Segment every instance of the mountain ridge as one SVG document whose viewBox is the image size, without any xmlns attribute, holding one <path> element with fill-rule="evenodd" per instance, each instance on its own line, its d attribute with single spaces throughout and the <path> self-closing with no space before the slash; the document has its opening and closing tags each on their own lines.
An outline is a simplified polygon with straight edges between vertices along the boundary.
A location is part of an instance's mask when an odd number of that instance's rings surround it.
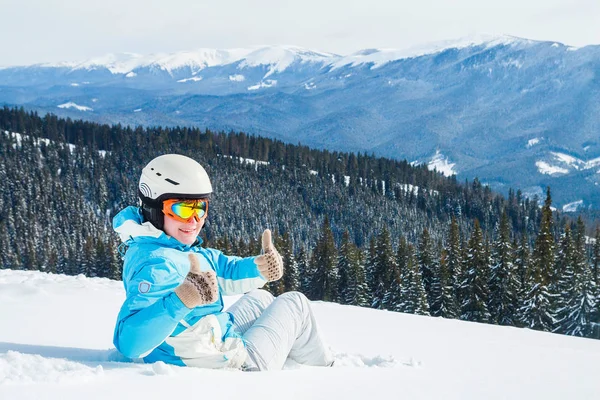
<svg viewBox="0 0 600 400">
<path fill-rule="evenodd" d="M 115 123 L 138 125 L 198 126 L 212 129 L 241 131 L 332 150 L 362 152 L 433 165 L 438 153 L 452 165 L 459 178 L 479 178 L 504 194 L 509 187 L 520 188 L 530 196 L 542 196 L 546 186 L 552 186 L 557 204 L 564 205 L 583 200 L 581 207 L 600 207 L 600 168 L 577 168 L 553 157 L 553 153 L 566 154 L 588 163 L 600 157 L 600 78 L 600 46 L 572 47 L 550 41 L 540 41 L 500 36 L 490 40 L 446 47 L 436 52 L 416 51 L 406 58 L 391 50 L 364 50 L 345 57 L 291 46 L 265 47 L 227 64 L 187 66 L 165 70 L 154 64 L 132 69 L 116 66 L 122 73 L 113 74 L 108 66 L 93 70 L 44 67 L 6 68 L 0 71 L 0 102 L 65 116 Z M 72 107 L 57 108 L 67 103 Z"/>
<path fill-rule="evenodd" d="M 440 52 L 448 49 L 465 47 L 484 44 L 491 45 L 542 42 L 508 35 L 475 35 L 470 37 L 424 44 L 401 49 L 397 48 L 370 48 L 358 50 L 346 55 L 340 55 L 336 53 L 319 51 L 292 45 L 272 45 L 254 46 L 239 48 L 201 48 L 192 50 L 164 53 L 153 53 L 146 55 L 131 52 L 111 53 L 79 61 L 65 61 L 2 66 L 0 69 L 31 67 L 85 69 L 94 69 L 100 67 L 108 69 L 115 74 L 127 74 L 135 69 L 155 65 L 168 70 L 191 65 L 208 67 L 226 65 L 250 58 L 250 65 L 278 64 L 279 60 L 271 61 L 261 59 L 259 55 L 268 52 L 287 52 L 299 58 L 312 59 L 332 59 L 332 64 L 336 64 L 338 60 L 342 60 L 344 66 L 353 63 L 349 60 L 367 58 L 357 64 L 375 61 L 367 57 L 382 53 L 392 56 L 389 61 L 411 58 Z"/>
</svg>

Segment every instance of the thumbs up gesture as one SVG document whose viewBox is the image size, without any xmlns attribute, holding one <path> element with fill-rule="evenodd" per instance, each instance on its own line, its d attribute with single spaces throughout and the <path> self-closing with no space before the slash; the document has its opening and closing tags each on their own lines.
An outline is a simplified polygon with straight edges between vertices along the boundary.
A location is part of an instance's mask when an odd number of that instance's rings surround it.
<svg viewBox="0 0 600 400">
<path fill-rule="evenodd" d="M 262 247 L 263 253 L 257 257 L 254 260 L 262 276 L 269 282 L 279 280 L 283 274 L 283 263 L 282 258 L 272 243 L 271 232 L 268 228 L 263 232 L 262 239 Z"/>
<path fill-rule="evenodd" d="M 199 262 L 196 254 L 190 253 L 188 256 L 190 263 L 190 270 L 182 284 L 175 289 L 175 293 L 179 297 L 186 307 L 191 308 L 207 304 L 212 304 L 218 300 L 218 286 L 215 271 L 201 271 Z"/>
</svg>

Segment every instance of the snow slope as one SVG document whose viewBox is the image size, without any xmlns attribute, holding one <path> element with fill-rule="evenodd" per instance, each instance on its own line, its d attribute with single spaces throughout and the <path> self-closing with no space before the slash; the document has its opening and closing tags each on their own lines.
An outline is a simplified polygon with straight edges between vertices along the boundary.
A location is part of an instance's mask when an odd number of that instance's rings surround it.
<svg viewBox="0 0 600 400">
<path fill-rule="evenodd" d="M 118 358 L 112 348 L 112 328 L 124 294 L 120 282 L 22 271 L 0 270 L 0 399 L 111 399 L 130 398 L 157 399 L 203 398 L 218 399 L 363 399 L 367 398 L 418 399 L 600 399 L 599 367 L 600 341 L 568 337 L 519 329 L 424 317 L 317 302 L 313 305 L 325 337 L 337 354 L 335 368 L 305 367 L 289 362 L 284 371 L 252 373 L 174 367 L 160 363 L 151 365 L 117 362 Z"/>
<path fill-rule="evenodd" d="M 61 104 L 56 107 L 61 108 L 72 108 L 76 109 L 80 111 L 93 111 L 93 109 L 89 107 L 79 105 L 73 102 L 66 102 L 68 103 Z"/>
<path fill-rule="evenodd" d="M 436 150 L 436 154 L 432 157 L 431 161 L 427 164 L 428 170 L 436 170 L 446 176 L 451 176 L 457 174 L 454 168 L 456 164 L 449 161 L 447 157 L 446 157 L 438 150 Z"/>
</svg>

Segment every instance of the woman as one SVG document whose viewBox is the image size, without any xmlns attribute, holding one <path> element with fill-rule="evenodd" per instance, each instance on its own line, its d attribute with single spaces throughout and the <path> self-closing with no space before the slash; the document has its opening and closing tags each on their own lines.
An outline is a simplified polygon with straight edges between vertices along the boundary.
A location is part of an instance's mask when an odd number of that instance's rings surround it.
<svg viewBox="0 0 600 400">
<path fill-rule="evenodd" d="M 271 241 L 271 231 L 265 230 L 262 236 L 263 255 L 244 258 L 228 256 L 215 249 L 202 248 L 199 234 L 207 217 L 212 186 L 204 168 L 192 159 L 181 155 L 167 154 L 154 159 L 143 169 L 138 188 L 141 207 L 128 207 L 114 217 L 113 228 L 128 247 L 124 257 L 123 276 L 126 299 L 119 313 L 114 335 L 114 344 L 123 355 L 130 358 L 142 358 L 146 362 L 161 361 L 177 365 L 213 368 L 241 368 L 245 370 L 275 370 L 283 368 L 287 356 L 302 364 L 322 366 L 332 365 L 333 359 L 321 338 L 309 303 L 305 296 L 297 292 L 286 293 L 276 298 L 264 290 L 256 290 L 268 282 L 280 279 L 283 273 L 283 261 Z M 248 293 L 224 313 L 222 296 Z"/>
</svg>

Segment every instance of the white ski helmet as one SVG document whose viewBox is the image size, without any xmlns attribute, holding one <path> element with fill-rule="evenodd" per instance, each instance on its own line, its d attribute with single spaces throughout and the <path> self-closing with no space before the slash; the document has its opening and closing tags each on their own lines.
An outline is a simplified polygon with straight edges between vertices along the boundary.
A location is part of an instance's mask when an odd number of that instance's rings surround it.
<svg viewBox="0 0 600 400">
<path fill-rule="evenodd" d="M 164 215 L 162 211 L 162 202 L 167 199 L 192 199 L 209 198 L 212 193 L 212 186 L 208 175 L 203 167 L 193 159 L 179 154 L 166 154 L 153 159 L 143 168 L 138 187 L 138 195 L 142 204 L 142 212 L 146 220 L 150 221 L 155 227 L 162 230 L 164 222 Z"/>
</svg>

